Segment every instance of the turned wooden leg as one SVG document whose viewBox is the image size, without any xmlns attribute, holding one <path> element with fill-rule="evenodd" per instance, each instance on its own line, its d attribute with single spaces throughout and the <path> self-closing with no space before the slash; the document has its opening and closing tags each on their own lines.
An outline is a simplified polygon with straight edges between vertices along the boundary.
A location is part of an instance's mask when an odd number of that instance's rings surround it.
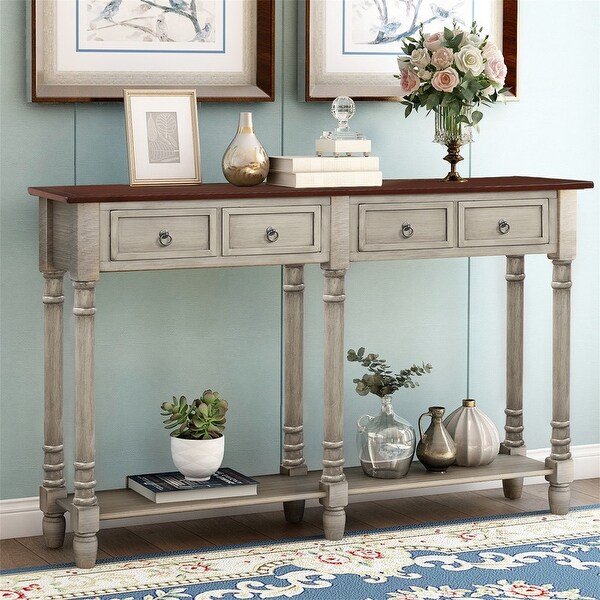
<svg viewBox="0 0 600 600">
<path fill-rule="evenodd" d="M 302 265 L 285 265 L 284 270 L 284 412 L 283 437 L 283 456 L 280 472 L 292 476 L 302 476 L 307 474 L 307 468 L 303 454 L 304 445 L 303 430 L 303 357 L 304 283 L 303 279 L 304 269 Z M 305 500 L 284 502 L 284 513 L 287 522 L 300 522 L 303 517 Z"/>
<path fill-rule="evenodd" d="M 43 465 L 44 477 L 40 492 L 40 507 L 43 512 L 42 529 L 45 543 L 48 548 L 57 548 L 63 545 L 65 533 L 65 509 L 58 505 L 58 500 L 67 498 L 64 475 L 63 418 L 63 309 L 64 304 L 63 287 L 64 270 L 44 272 L 44 290 L 43 294 L 44 316 L 44 459 Z"/>
<path fill-rule="evenodd" d="M 508 256 L 506 265 L 507 297 L 506 381 L 505 440 L 501 443 L 500 452 L 504 454 L 515 455 L 526 455 L 526 449 L 523 439 L 523 318 L 524 292 L 524 256 Z M 517 499 L 521 497 L 523 485 L 523 478 L 503 480 L 503 489 L 505 497 L 511 499 Z"/>
<path fill-rule="evenodd" d="M 553 260 L 553 385 L 551 454 L 545 461 L 547 467 L 552 468 L 554 472 L 546 477 L 550 485 L 548 493 L 550 511 L 554 514 L 565 515 L 570 509 L 570 484 L 573 480 L 573 464 L 570 449 L 570 314 L 571 260 Z"/>
<path fill-rule="evenodd" d="M 324 371 L 324 443 L 323 471 L 319 487 L 327 493 L 320 501 L 324 508 L 323 523 L 326 539 L 337 540 L 343 538 L 345 526 L 345 507 L 348 502 L 348 486 L 343 469 L 344 462 L 343 443 L 343 423 L 344 342 L 343 337 L 344 303 L 344 284 L 345 270 L 325 270 L 324 274 L 325 288 L 323 297 L 325 314 Z"/>
<path fill-rule="evenodd" d="M 75 465 L 73 509 L 71 515 L 74 534 L 73 547 L 77 566 L 81 568 L 90 568 L 94 566 L 97 554 L 97 539 L 96 534 L 99 528 L 99 509 L 95 492 L 95 404 L 94 361 L 95 331 L 95 281 L 72 281 L 75 292 L 73 312 L 75 316 Z"/>
</svg>

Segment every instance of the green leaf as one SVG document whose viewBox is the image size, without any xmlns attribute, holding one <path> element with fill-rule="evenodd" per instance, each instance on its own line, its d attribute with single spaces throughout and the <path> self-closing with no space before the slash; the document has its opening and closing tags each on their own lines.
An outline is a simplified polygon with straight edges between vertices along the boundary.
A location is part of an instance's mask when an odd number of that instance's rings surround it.
<svg viewBox="0 0 600 600">
<path fill-rule="evenodd" d="M 441 94 L 438 92 L 434 92 L 436 93 L 431 93 L 427 98 L 426 105 L 427 110 L 431 110 L 440 104 L 441 100 Z"/>
<path fill-rule="evenodd" d="M 472 121 L 473 125 L 475 125 L 479 123 L 483 117 L 483 113 L 480 111 L 474 111 L 472 114 Z"/>
</svg>

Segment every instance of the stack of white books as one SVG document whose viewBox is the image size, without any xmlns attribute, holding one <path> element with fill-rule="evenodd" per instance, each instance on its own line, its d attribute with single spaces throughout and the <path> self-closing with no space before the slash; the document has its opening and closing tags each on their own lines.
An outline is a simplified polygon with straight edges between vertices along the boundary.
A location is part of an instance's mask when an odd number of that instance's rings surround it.
<svg viewBox="0 0 600 600">
<path fill-rule="evenodd" d="M 298 188 L 335 187 L 377 186 L 382 186 L 382 173 L 379 169 L 379 158 L 374 156 L 270 156 L 270 167 L 267 182 L 272 184 Z"/>
</svg>

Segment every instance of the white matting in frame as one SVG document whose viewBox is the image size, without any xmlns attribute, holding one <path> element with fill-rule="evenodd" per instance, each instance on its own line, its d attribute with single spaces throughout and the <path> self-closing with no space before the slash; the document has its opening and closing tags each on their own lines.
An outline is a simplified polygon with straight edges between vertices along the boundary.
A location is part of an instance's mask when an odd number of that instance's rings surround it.
<svg viewBox="0 0 600 600">
<path fill-rule="evenodd" d="M 201 180 L 200 153 L 196 97 L 195 90 L 132 90 L 124 90 L 125 111 L 130 185 L 168 185 L 199 184 Z"/>
<path fill-rule="evenodd" d="M 268 54 L 272 48 L 263 48 L 266 42 L 258 40 L 258 26 L 273 34 L 272 0 L 189 0 L 185 2 L 172 2 L 168 0 L 32 0 L 32 100 L 44 101 L 121 100 L 123 88 L 145 87 L 154 88 L 183 86 L 196 89 L 197 97 L 203 100 L 240 99 L 270 100 L 272 93 L 258 75 L 258 54 Z"/>
<path fill-rule="evenodd" d="M 345 95 L 358 99 L 397 99 L 398 83 L 393 74 L 398 72 L 397 56 L 402 54 L 403 37 L 417 35 L 419 23 L 424 22 L 426 32 L 440 31 L 445 26 L 451 28 L 454 18 L 462 28 L 469 28 L 474 19 L 498 46 L 502 48 L 502 0 L 477 0 L 476 4 L 462 0 L 439 0 L 435 3 L 408 0 L 401 2 L 394 0 L 305 0 L 306 49 L 305 100 L 323 100 Z"/>
</svg>

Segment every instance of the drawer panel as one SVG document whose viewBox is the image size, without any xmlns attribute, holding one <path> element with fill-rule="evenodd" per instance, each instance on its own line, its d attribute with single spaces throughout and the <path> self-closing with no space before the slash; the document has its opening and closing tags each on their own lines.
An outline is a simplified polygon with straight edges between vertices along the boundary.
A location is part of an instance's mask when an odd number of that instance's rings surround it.
<svg viewBox="0 0 600 600">
<path fill-rule="evenodd" d="M 452 202 L 433 202 L 425 204 L 419 203 L 385 204 L 359 204 L 358 230 L 359 234 L 359 241 L 358 250 L 364 252 L 390 250 L 397 250 L 453 247 L 454 243 L 454 214 Z"/>
<path fill-rule="evenodd" d="M 183 209 L 179 210 L 116 210 L 110 212 L 110 257 L 112 261 L 190 258 L 216 256 L 218 252 L 217 227 L 217 209 Z"/>
<path fill-rule="evenodd" d="M 548 198 L 533 198 L 502 201 L 485 201 L 459 202 L 459 246 L 464 247 L 516 245 L 534 245 L 548 243 L 548 236 L 549 202 Z"/>
<path fill-rule="evenodd" d="M 312 253 L 321 252 L 321 206 L 303 206 L 289 207 L 265 207 L 229 208 L 223 209 L 223 256 Z"/>
</svg>

